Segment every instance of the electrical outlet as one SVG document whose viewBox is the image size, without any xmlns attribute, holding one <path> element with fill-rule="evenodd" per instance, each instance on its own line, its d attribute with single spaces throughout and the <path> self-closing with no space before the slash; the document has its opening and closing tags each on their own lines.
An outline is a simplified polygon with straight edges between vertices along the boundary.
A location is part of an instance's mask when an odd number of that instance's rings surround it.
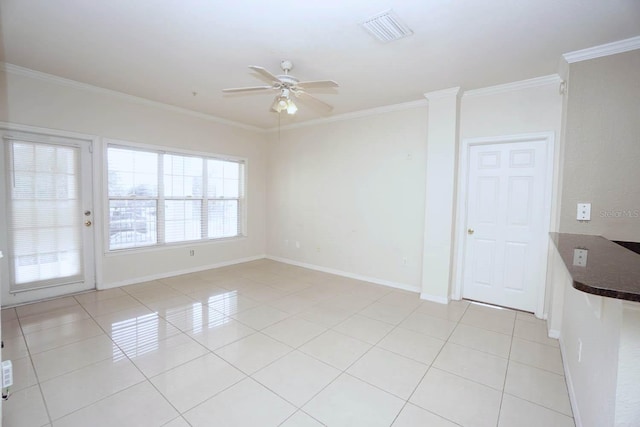
<svg viewBox="0 0 640 427">
<path fill-rule="evenodd" d="M 7 388 L 12 386 L 13 384 L 13 373 L 12 364 L 11 360 L 7 360 L 2 362 L 2 388 Z"/>
<path fill-rule="evenodd" d="M 300 242 L 298 241 L 295 242 L 295 246 L 298 250 L 300 247 Z"/>
<path fill-rule="evenodd" d="M 196 255 L 195 254 L 195 249 L 194 251 L 193 249 L 189 251 L 189 255 L 192 256 Z"/>
<path fill-rule="evenodd" d="M 587 265 L 588 250 L 586 249 L 582 249 L 576 248 L 575 250 L 574 248 L 573 265 L 575 266 L 586 267 Z"/>
<path fill-rule="evenodd" d="M 402 260 L 402 264 L 403 266 L 407 266 L 408 264 L 408 259 L 405 257 L 403 257 Z"/>
</svg>

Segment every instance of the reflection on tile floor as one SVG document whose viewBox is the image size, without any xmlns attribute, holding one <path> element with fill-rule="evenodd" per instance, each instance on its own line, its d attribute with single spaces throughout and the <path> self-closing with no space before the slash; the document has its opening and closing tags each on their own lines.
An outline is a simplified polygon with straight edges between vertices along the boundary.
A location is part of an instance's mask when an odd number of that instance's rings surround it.
<svg viewBox="0 0 640 427">
<path fill-rule="evenodd" d="M 12 427 L 77 426 L 338 426 L 521 426 L 525 425 L 574 426 L 557 340 L 547 339 L 545 324 L 530 315 L 459 301 L 444 305 L 419 300 L 418 294 L 265 260 L 228 267 L 2 310 L 3 359 L 13 359 L 15 377 L 9 400 L 3 403 L 3 425 Z"/>
</svg>

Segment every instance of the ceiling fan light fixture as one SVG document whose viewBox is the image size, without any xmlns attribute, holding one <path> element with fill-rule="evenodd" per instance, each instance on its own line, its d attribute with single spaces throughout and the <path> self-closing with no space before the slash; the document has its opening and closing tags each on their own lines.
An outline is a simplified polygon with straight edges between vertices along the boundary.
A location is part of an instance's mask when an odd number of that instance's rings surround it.
<svg viewBox="0 0 640 427">
<path fill-rule="evenodd" d="M 281 97 L 277 96 L 274 101 L 272 105 L 271 109 L 279 113 L 281 110 L 280 106 L 279 105 L 280 98 Z"/>
<path fill-rule="evenodd" d="M 288 114 L 292 115 L 296 113 L 298 109 L 296 105 L 290 97 L 290 89 L 282 89 L 281 94 L 276 97 L 272 106 L 272 109 L 280 114 L 284 110 L 286 110 Z"/>
<path fill-rule="evenodd" d="M 288 73 L 293 67 L 292 61 L 287 60 L 281 61 L 281 68 L 285 74 L 276 76 L 262 67 L 256 66 L 248 66 L 262 79 L 268 81 L 272 84 L 268 86 L 258 86 L 234 88 L 223 89 L 223 93 L 244 93 L 270 91 L 273 90 L 278 92 L 271 105 L 271 110 L 280 113 L 285 109 L 290 116 L 294 114 L 298 111 L 298 107 L 293 100 L 293 98 L 301 98 L 303 102 L 311 101 L 322 108 L 329 113 L 334 107 L 313 96 L 308 93 L 309 90 L 328 88 L 336 88 L 339 86 L 334 80 L 321 80 L 301 81 Z"/>
<path fill-rule="evenodd" d="M 298 109 L 293 100 L 289 99 L 287 103 L 287 113 L 290 115 L 292 115 L 296 113 Z"/>
</svg>

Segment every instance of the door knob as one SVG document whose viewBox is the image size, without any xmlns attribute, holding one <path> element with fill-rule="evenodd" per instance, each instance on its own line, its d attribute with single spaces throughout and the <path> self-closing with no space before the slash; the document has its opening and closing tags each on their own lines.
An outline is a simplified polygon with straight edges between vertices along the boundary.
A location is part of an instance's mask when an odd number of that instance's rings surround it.
<svg viewBox="0 0 640 427">
<path fill-rule="evenodd" d="M 471 235 L 474 233 L 474 229 L 470 228 L 467 230 L 467 232 L 470 236 Z"/>
<path fill-rule="evenodd" d="M 84 225 L 87 227 L 89 227 L 93 224 L 92 223 L 90 220 L 86 220 L 88 221 L 85 221 Z"/>
</svg>

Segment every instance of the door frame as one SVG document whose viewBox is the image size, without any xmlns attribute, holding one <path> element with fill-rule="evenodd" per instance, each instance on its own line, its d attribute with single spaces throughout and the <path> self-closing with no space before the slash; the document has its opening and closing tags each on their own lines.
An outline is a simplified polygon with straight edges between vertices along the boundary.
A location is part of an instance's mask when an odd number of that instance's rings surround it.
<svg viewBox="0 0 640 427">
<path fill-rule="evenodd" d="M 102 143 L 101 138 L 95 135 L 81 133 L 14 123 L 0 121 L 0 130 L 11 132 L 23 132 L 63 138 L 70 138 L 90 144 L 91 160 L 91 175 L 92 179 L 91 188 L 92 193 L 93 217 L 94 227 L 92 227 L 93 239 L 93 259 L 94 277 L 93 277 L 95 289 L 99 289 L 102 282 L 102 247 L 103 241 L 102 233 L 97 232 L 103 222 L 102 211 L 103 202 L 102 199 L 102 175 L 95 172 L 101 170 L 101 163 L 102 157 L 100 156 Z M 6 255 L 3 260 L 0 260 L 0 275 L 2 279 L 0 283 L 4 283 L 4 279 L 9 279 L 9 273 L 7 264 L 8 258 Z M 0 249 L 7 254 L 8 246 L 8 242 L 4 240 L 6 236 L 0 236 Z M 6 202 L 4 199 L 0 201 L 0 209 L 6 209 Z M 8 302 L 0 300 L 0 306 Z M 4 292 L 0 288 L 0 295 Z M 2 286 L 8 286 L 7 283 Z"/>
<path fill-rule="evenodd" d="M 464 138 L 460 145 L 457 179 L 456 216 L 455 220 L 454 257 L 453 285 L 451 298 L 455 300 L 462 300 L 465 262 L 467 210 L 467 199 L 470 151 L 471 147 L 495 144 L 506 144 L 522 142 L 540 141 L 546 143 L 546 170 L 544 198 L 544 210 L 543 233 L 547 237 L 551 227 L 553 194 L 557 191 L 554 187 L 555 153 L 555 132 L 544 132 L 486 137 Z M 546 286 L 546 281 L 537 290 L 535 316 L 539 318 L 544 318 L 544 310 Z M 548 243 L 546 238 L 541 245 L 543 251 L 542 258 L 542 267 L 546 273 L 542 276 L 546 278 L 548 251 Z"/>
</svg>

